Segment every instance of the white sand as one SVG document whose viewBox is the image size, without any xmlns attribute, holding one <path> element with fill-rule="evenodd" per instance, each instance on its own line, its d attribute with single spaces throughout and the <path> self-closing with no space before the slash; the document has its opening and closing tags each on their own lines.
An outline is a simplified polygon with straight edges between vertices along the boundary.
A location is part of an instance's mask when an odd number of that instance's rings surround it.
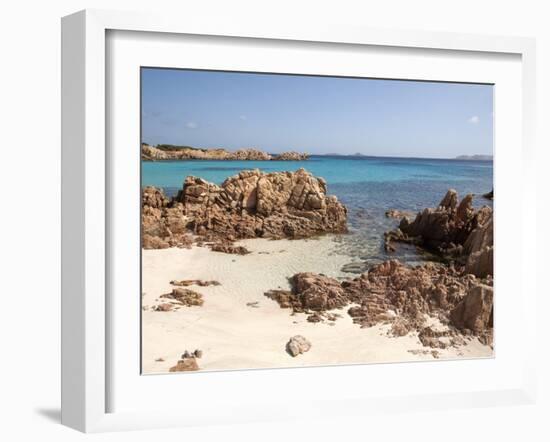
<svg viewBox="0 0 550 442">
<path fill-rule="evenodd" d="M 143 250 L 143 353 L 143 373 L 167 372 L 185 350 L 202 349 L 203 357 L 198 360 L 201 370 L 213 370 L 305 366 L 338 364 L 433 360 L 431 349 L 422 346 L 415 333 L 399 338 L 387 336 L 388 324 L 363 329 L 353 323 L 346 309 L 334 310 L 342 315 L 336 322 L 308 323 L 305 314 L 291 315 L 291 309 L 281 309 L 276 302 L 264 296 L 265 291 L 278 288 L 289 289 L 287 277 L 306 271 L 322 273 L 332 277 L 350 277 L 339 269 L 350 261 L 349 257 L 334 253 L 335 244 L 329 235 L 319 239 L 270 241 L 263 239 L 247 240 L 240 242 L 253 253 L 242 256 L 213 252 L 206 248 L 149 250 Z M 199 307 L 181 307 L 177 311 L 157 312 L 150 308 L 168 300 L 158 298 L 163 294 L 171 292 L 170 280 L 196 279 L 220 281 L 221 285 L 205 287 L 192 286 L 188 287 L 204 295 L 204 305 Z M 463 357 L 492 357 L 491 347 L 482 345 L 477 339 L 471 339 L 465 347 L 438 350 L 441 359 Z M 284 349 L 290 337 L 298 334 L 305 336 L 312 344 L 311 351 L 293 358 Z M 257 308 L 246 306 L 251 302 L 257 302 Z M 419 350 L 416 355 L 408 350 Z"/>
</svg>

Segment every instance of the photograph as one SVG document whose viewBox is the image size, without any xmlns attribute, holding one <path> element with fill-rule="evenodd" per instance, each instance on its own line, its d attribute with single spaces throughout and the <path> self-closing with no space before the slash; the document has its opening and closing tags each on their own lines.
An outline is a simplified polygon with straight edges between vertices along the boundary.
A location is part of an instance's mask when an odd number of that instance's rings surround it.
<svg viewBox="0 0 550 442">
<path fill-rule="evenodd" d="M 2 217 L 2 353 L 0 442 L 154 442 L 155 438 L 202 442 L 330 442 L 359 439 L 413 442 L 548 442 L 550 407 L 550 327 L 545 327 L 548 313 L 550 133 L 550 36 L 548 4 L 465 1 L 451 9 L 431 0 L 418 2 L 205 0 L 200 2 L 102 0 L 46 2 L 23 0 L 2 4 L 4 68 L 1 72 L 4 149 L 1 177 L 7 199 Z"/>
<path fill-rule="evenodd" d="M 141 374 L 149 374 L 411 362 L 440 363 L 444 360 L 494 358 L 495 352 L 493 318 L 494 84 L 294 74 L 140 67 L 141 140 L 134 147 L 140 149 L 141 167 L 140 199 L 141 203 L 141 291 L 141 331 Z"/>
</svg>

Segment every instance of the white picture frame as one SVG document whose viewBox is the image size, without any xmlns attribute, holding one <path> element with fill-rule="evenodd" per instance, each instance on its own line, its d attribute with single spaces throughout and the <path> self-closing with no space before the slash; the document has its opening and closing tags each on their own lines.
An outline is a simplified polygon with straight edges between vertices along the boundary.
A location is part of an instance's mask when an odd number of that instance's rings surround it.
<svg viewBox="0 0 550 442">
<path fill-rule="evenodd" d="M 136 31 L 169 34 L 230 37 L 292 42 L 331 43 L 412 49 L 417 48 L 484 53 L 514 54 L 521 57 L 522 90 L 521 155 L 523 166 L 521 235 L 525 236 L 535 221 L 534 174 L 528 173 L 535 160 L 534 116 L 535 102 L 535 42 L 528 38 L 363 29 L 345 27 L 308 25 L 298 28 L 282 24 L 250 23 L 214 23 L 202 20 L 138 13 L 87 10 L 62 18 L 62 364 L 62 424 L 87 432 L 282 419 L 290 417 L 321 417 L 331 415 L 359 415 L 381 410 L 391 412 L 413 409 L 433 409 L 532 403 L 535 399 L 535 358 L 534 339 L 524 339 L 522 384 L 500 389 L 478 390 L 452 394 L 432 392 L 422 395 L 391 395 L 374 398 L 337 396 L 311 400 L 308 407 L 275 404 L 271 407 L 256 407 L 252 397 L 233 399 L 226 411 L 208 413 L 199 407 L 193 415 L 182 410 L 169 413 L 165 410 L 121 412 L 109 410 L 108 395 L 112 387 L 108 374 L 111 356 L 107 337 L 111 314 L 107 297 L 109 254 L 109 195 L 106 121 L 108 117 L 106 69 L 107 55 L 106 34 L 110 31 Z M 536 288 L 532 279 L 522 278 L 522 306 L 536 306 Z M 528 271 L 525 257 L 537 255 L 532 242 L 523 241 L 521 249 L 522 274 Z M 522 326 L 525 337 L 534 336 L 535 323 L 524 316 Z"/>
</svg>

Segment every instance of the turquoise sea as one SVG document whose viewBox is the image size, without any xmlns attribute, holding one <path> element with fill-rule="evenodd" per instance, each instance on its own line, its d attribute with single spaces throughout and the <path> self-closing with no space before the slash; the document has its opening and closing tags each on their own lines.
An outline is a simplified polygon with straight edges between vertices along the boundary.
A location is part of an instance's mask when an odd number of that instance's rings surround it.
<svg viewBox="0 0 550 442">
<path fill-rule="evenodd" d="M 171 197 L 181 188 L 186 175 L 198 176 L 220 185 L 227 177 L 237 174 L 240 170 L 257 168 L 267 172 L 294 170 L 302 167 L 327 181 L 329 194 L 336 195 L 349 209 L 350 234 L 339 237 L 342 252 L 350 255 L 353 261 L 364 263 L 368 266 L 389 257 L 383 249 L 383 232 L 399 224 L 397 220 L 385 218 L 385 210 L 392 209 L 417 211 L 437 205 L 449 188 L 455 188 L 461 197 L 468 193 L 476 195 L 474 202 L 475 206 L 487 205 L 492 206 L 492 202 L 480 196 L 493 188 L 493 161 L 481 161 L 352 156 L 313 156 L 305 161 L 206 161 L 202 160 L 142 162 L 142 185 L 161 187 Z M 408 262 L 416 262 L 421 259 L 415 251 L 404 248 L 394 256 Z"/>
</svg>

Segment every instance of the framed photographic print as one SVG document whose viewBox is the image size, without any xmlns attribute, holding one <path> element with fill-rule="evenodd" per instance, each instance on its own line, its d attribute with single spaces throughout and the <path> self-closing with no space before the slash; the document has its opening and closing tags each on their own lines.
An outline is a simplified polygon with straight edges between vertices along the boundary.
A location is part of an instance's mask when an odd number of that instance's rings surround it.
<svg viewBox="0 0 550 442">
<path fill-rule="evenodd" d="M 528 172 L 533 156 L 534 43 L 530 39 L 340 28 L 301 29 L 234 24 L 221 27 L 199 22 L 181 24 L 172 18 L 86 10 L 63 19 L 63 423 L 85 432 L 349 414 L 428 408 L 480 406 L 532 402 L 534 383 L 532 355 L 534 282 L 523 274 L 532 243 L 508 238 L 524 238 L 534 222 L 532 179 Z M 300 390 L 302 395 L 289 403 L 287 392 Z M 194 397 L 193 404 L 181 402 L 182 395 Z"/>
</svg>

